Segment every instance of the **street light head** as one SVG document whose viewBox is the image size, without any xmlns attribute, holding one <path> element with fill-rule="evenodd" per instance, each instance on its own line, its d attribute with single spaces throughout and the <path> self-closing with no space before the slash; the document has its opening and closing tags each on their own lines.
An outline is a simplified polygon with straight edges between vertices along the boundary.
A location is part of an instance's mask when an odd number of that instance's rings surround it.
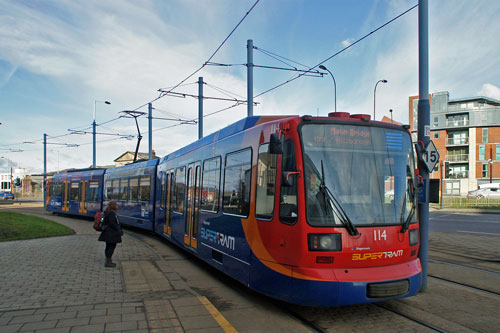
<svg viewBox="0 0 500 333">
<path fill-rule="evenodd" d="M 383 83 L 387 83 L 388 81 L 384 79 L 380 81 Z"/>
<path fill-rule="evenodd" d="M 325 66 L 323 65 L 319 65 L 319 68 L 323 70 L 327 70 Z"/>
<path fill-rule="evenodd" d="M 103 103 L 110 105 L 111 103 L 112 102 L 106 101 Z"/>
</svg>

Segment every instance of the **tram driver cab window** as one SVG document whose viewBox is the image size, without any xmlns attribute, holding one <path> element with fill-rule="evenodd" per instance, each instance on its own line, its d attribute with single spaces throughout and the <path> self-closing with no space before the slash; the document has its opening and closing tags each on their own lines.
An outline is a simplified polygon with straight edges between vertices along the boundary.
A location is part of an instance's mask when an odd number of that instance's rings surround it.
<svg viewBox="0 0 500 333">
<path fill-rule="evenodd" d="M 297 174 L 293 173 L 297 171 L 295 154 L 293 141 L 289 139 L 283 143 L 282 165 L 281 172 L 280 203 L 279 212 L 281 221 L 285 223 L 292 224 L 297 221 L 298 214 L 297 199 Z"/>
</svg>

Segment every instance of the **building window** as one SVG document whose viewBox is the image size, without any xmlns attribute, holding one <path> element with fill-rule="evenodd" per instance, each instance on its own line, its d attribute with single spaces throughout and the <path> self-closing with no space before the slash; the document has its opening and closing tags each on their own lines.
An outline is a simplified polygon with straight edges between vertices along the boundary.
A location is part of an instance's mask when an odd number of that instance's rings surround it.
<svg viewBox="0 0 500 333">
<path fill-rule="evenodd" d="M 488 143 L 488 128 L 483 128 L 482 131 L 482 143 Z"/>
<path fill-rule="evenodd" d="M 488 176 L 488 163 L 483 163 L 482 168 L 482 176 L 483 178 L 487 178 Z"/>
<path fill-rule="evenodd" d="M 434 132 L 434 139 L 438 139 L 439 137 L 439 132 Z"/>
<path fill-rule="evenodd" d="M 434 127 L 438 127 L 439 121 L 439 117 L 435 116 L 434 119 Z"/>
<path fill-rule="evenodd" d="M 500 145 L 496 145 L 496 160 L 500 160 Z"/>
<path fill-rule="evenodd" d="M 485 157 L 485 145 L 479 145 L 479 160 L 483 160 L 487 159 Z"/>
</svg>

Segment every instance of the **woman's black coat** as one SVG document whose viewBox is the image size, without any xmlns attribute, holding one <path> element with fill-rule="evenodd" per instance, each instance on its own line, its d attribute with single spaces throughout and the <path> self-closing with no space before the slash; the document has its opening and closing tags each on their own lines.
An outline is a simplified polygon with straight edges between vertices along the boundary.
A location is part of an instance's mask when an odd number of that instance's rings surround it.
<svg viewBox="0 0 500 333">
<path fill-rule="evenodd" d="M 104 213 L 104 223 L 105 229 L 101 233 L 98 240 L 108 243 L 121 243 L 122 241 L 121 237 L 123 233 L 116 214 L 114 211 L 109 211 Z"/>
</svg>

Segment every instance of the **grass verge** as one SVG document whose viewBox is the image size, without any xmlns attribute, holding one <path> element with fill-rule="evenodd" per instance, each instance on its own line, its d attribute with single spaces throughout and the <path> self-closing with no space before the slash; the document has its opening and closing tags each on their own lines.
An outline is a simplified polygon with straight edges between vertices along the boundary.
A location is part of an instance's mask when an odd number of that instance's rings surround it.
<svg viewBox="0 0 500 333">
<path fill-rule="evenodd" d="M 70 235 L 74 234 L 73 230 L 65 226 L 49 220 L 34 216 L 11 212 L 0 212 L 0 242 L 6 241 L 30 239 L 50 237 Z"/>
</svg>

